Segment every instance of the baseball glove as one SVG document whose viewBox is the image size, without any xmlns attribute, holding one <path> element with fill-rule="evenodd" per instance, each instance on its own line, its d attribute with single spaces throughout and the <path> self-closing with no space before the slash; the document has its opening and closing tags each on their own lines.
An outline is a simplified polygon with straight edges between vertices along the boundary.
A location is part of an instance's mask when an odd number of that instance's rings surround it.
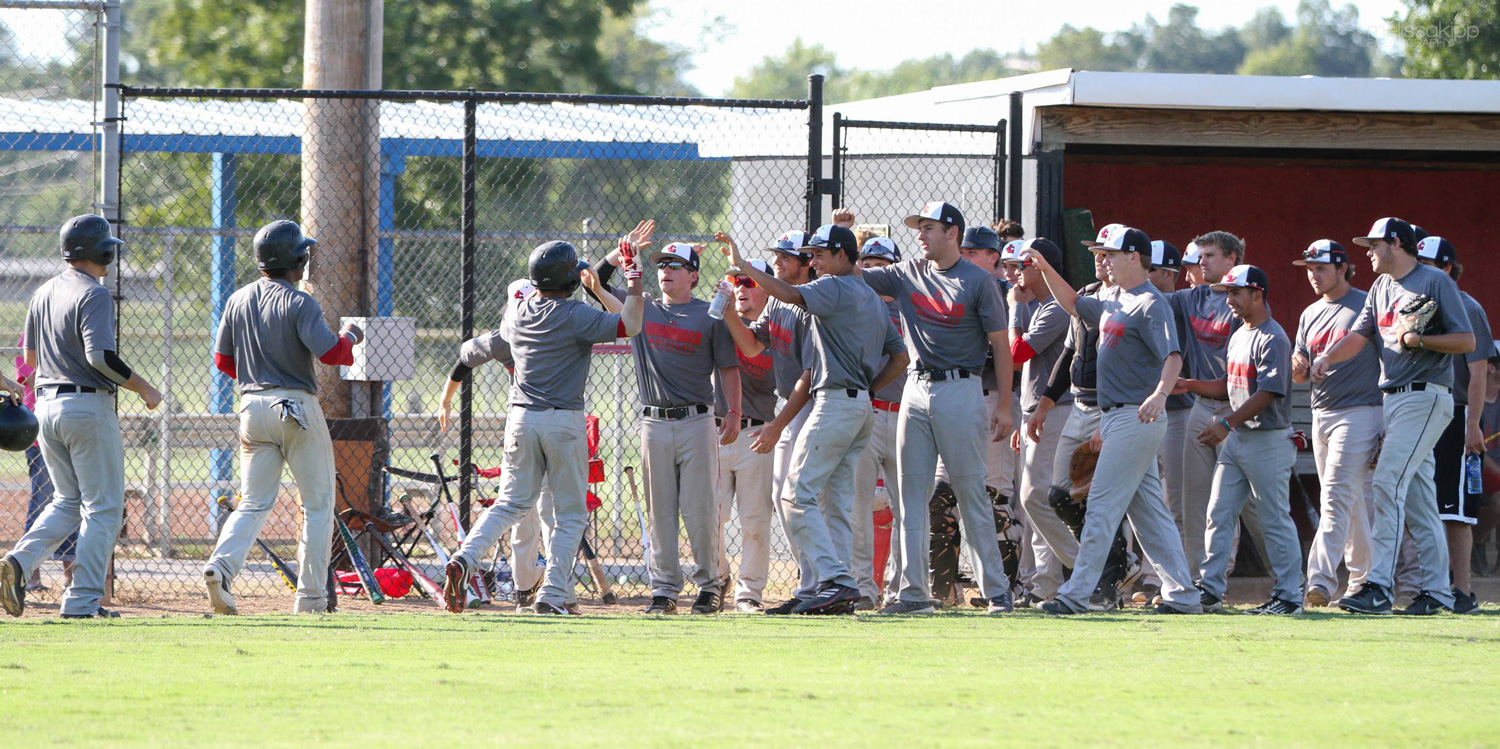
<svg viewBox="0 0 1500 749">
<path fill-rule="evenodd" d="M 1438 309 L 1437 301 L 1428 295 L 1423 294 L 1416 296 L 1403 305 L 1397 310 L 1396 331 L 1398 342 L 1403 338 L 1406 332 L 1414 332 L 1420 335 L 1426 335 L 1431 333 L 1432 320 Z M 1403 350 L 1408 348 L 1402 343 Z"/>
<path fill-rule="evenodd" d="M 1072 496 L 1075 501 L 1082 503 L 1086 501 L 1089 493 L 1099 455 L 1098 451 L 1093 450 L 1088 442 L 1084 442 L 1076 449 L 1070 459 L 1069 478 L 1073 487 Z"/>
</svg>

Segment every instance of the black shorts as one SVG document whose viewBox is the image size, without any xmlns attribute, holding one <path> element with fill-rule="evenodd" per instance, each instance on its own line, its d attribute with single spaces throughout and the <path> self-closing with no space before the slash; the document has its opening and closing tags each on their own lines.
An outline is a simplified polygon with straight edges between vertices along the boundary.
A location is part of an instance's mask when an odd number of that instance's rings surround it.
<svg viewBox="0 0 1500 749">
<path fill-rule="evenodd" d="M 1435 488 L 1440 518 L 1444 521 L 1476 524 L 1483 497 L 1482 493 L 1469 494 L 1465 490 L 1464 471 L 1466 406 L 1456 406 L 1454 416 L 1434 447 L 1435 471 Z"/>
</svg>

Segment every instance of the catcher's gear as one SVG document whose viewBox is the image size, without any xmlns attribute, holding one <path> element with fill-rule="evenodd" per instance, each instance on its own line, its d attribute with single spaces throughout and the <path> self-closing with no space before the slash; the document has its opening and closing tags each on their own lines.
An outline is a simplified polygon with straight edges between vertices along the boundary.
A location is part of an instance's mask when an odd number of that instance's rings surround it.
<svg viewBox="0 0 1500 749">
<path fill-rule="evenodd" d="M 1404 350 L 1416 350 L 1406 346 L 1403 339 L 1406 332 L 1414 332 L 1424 336 L 1432 333 L 1433 319 L 1438 309 L 1437 301 L 1429 295 L 1421 294 L 1414 297 L 1397 309 L 1395 329 L 1397 341 Z"/>
<path fill-rule="evenodd" d="M 118 247 L 125 243 L 112 236 L 108 221 L 101 216 L 89 214 L 72 217 L 60 229 L 60 244 L 62 256 L 65 260 L 88 260 L 105 267 L 113 262 Z"/>
<path fill-rule="evenodd" d="M 1053 488 L 1049 490 L 1048 502 L 1058 516 L 1070 529 L 1076 538 L 1081 536 L 1085 514 L 1083 506 L 1072 497 L 1068 491 L 1058 488 Z"/>
<path fill-rule="evenodd" d="M 262 227 L 254 237 L 253 242 L 258 268 L 262 270 L 298 270 L 307 263 L 311 247 L 317 243 L 315 239 L 305 236 L 300 226 L 291 220 L 277 220 Z"/>
<path fill-rule="evenodd" d="M 579 260 L 576 248 L 570 243 L 563 241 L 551 241 L 538 246 L 531 253 L 528 263 L 528 275 L 537 290 L 572 292 L 577 289 L 581 282 L 581 271 L 589 266 Z"/>
<path fill-rule="evenodd" d="M 1093 449 L 1088 442 L 1084 442 L 1076 449 L 1070 459 L 1069 470 L 1069 479 L 1073 487 L 1071 496 L 1081 504 L 1087 501 L 1099 455 L 1099 452 Z"/>
<path fill-rule="evenodd" d="M 958 599 L 959 551 L 961 532 L 956 515 L 957 499 L 952 487 L 947 482 L 939 481 L 929 502 L 930 520 L 930 562 L 933 576 L 932 593 L 934 599 L 950 603 Z"/>
<path fill-rule="evenodd" d="M 0 449 L 13 452 L 24 451 L 36 441 L 39 431 L 39 423 L 35 414 L 12 398 L 0 398 Z"/>
<path fill-rule="evenodd" d="M 1019 570 L 1021 546 L 1024 534 L 1021 524 L 1010 517 L 1009 508 L 1010 497 L 991 487 L 987 487 L 993 510 L 996 528 L 997 539 L 1002 558 L 1003 567 L 1009 580 L 1015 580 Z"/>
</svg>

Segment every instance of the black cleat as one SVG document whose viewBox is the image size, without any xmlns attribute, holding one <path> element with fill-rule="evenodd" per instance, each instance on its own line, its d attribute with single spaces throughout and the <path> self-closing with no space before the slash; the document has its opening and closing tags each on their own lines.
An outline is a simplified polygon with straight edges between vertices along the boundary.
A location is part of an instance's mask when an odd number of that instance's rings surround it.
<svg viewBox="0 0 1500 749">
<path fill-rule="evenodd" d="M 1200 602 L 1204 613 L 1215 613 L 1222 612 L 1223 608 L 1222 600 L 1217 596 L 1203 589 L 1200 584 L 1198 589 L 1200 593 Z"/>
<path fill-rule="evenodd" d="M 452 613 L 461 613 L 466 609 L 468 580 L 470 573 L 466 564 L 459 558 L 455 557 L 449 561 L 444 570 L 444 583 L 443 588 L 445 608 Z"/>
<path fill-rule="evenodd" d="M 1014 603 L 1017 608 L 1037 608 L 1046 600 L 1029 591 L 1014 599 Z"/>
<path fill-rule="evenodd" d="M 1417 596 L 1407 608 L 1403 609 L 1399 613 L 1406 616 L 1430 616 L 1445 612 L 1453 613 L 1454 609 L 1442 603 L 1428 592 L 1424 591 Z"/>
<path fill-rule="evenodd" d="M 1338 601 L 1338 607 L 1346 612 L 1371 615 L 1388 615 L 1392 613 L 1393 602 L 1389 592 L 1382 586 L 1367 580 L 1356 594 L 1347 595 Z"/>
<path fill-rule="evenodd" d="M 62 614 L 60 618 L 67 619 L 116 619 L 121 617 L 118 612 L 100 607 L 93 612 L 88 614 Z"/>
<path fill-rule="evenodd" d="M 515 602 L 518 608 L 530 607 L 536 601 L 536 597 L 542 584 L 540 581 L 528 589 L 515 591 Z"/>
<path fill-rule="evenodd" d="M 24 613 L 25 603 L 25 586 L 24 575 L 19 562 L 7 554 L 0 562 L 0 603 L 6 613 L 14 617 L 19 617 Z"/>
<path fill-rule="evenodd" d="M 798 604 L 793 610 L 793 614 L 801 615 L 850 613 L 854 604 L 859 600 L 860 596 L 857 588 L 828 581 L 823 584 L 815 596 Z"/>
<path fill-rule="evenodd" d="M 799 598 L 791 598 L 774 607 L 763 609 L 764 614 L 773 616 L 788 615 L 792 614 L 794 610 L 801 602 Z"/>
<path fill-rule="evenodd" d="M 1008 591 L 1000 595 L 987 600 L 987 613 L 992 615 L 1006 613 L 1012 613 L 1015 609 L 1014 601 L 1011 593 Z"/>
<path fill-rule="evenodd" d="M 723 599 L 719 592 L 704 590 L 701 590 L 690 610 L 694 614 L 706 615 L 719 613 L 723 608 Z"/>
<path fill-rule="evenodd" d="M 880 609 L 876 613 L 891 615 L 907 615 L 932 614 L 936 612 L 935 602 L 931 601 L 921 602 L 899 600 Z"/>
<path fill-rule="evenodd" d="M 532 613 L 539 615 L 556 616 L 578 616 L 582 613 L 567 605 L 559 607 L 543 601 L 537 601 L 530 609 Z"/>
<path fill-rule="evenodd" d="M 1259 606 L 1244 611 L 1243 613 L 1249 615 L 1295 615 L 1303 613 L 1303 607 L 1296 603 L 1271 596 L 1266 602 Z"/>
<path fill-rule="evenodd" d="M 1192 612 L 1182 610 L 1164 601 L 1157 604 L 1154 609 L 1155 613 L 1163 615 L 1192 615 Z"/>
<path fill-rule="evenodd" d="M 1057 599 L 1052 599 L 1041 603 L 1037 608 L 1044 613 L 1055 616 L 1068 616 L 1081 614 L 1087 612 L 1074 610 L 1071 606 Z"/>
<path fill-rule="evenodd" d="M 669 615 L 677 613 L 678 606 L 676 600 L 665 596 L 653 596 L 651 604 L 643 612 L 649 615 Z"/>
<path fill-rule="evenodd" d="M 1477 594 L 1471 592 L 1466 594 L 1456 588 L 1453 591 L 1455 602 L 1453 608 L 1453 613 L 1458 614 L 1468 614 L 1476 612 L 1479 607 L 1479 603 L 1477 599 Z"/>
</svg>

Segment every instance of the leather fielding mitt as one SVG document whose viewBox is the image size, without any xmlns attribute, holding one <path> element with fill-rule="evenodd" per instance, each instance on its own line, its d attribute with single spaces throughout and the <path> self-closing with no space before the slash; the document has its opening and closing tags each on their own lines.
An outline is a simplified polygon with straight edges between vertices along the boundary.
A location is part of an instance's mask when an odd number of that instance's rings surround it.
<svg viewBox="0 0 1500 749">
<path fill-rule="evenodd" d="M 1069 472 L 1069 479 L 1073 487 L 1071 495 L 1075 501 L 1082 503 L 1087 500 L 1093 479 L 1099 453 L 1092 449 L 1089 442 L 1085 441 L 1074 451 L 1070 459 Z"/>
<path fill-rule="evenodd" d="M 1437 301 L 1430 296 L 1424 294 L 1416 296 L 1404 304 L 1397 310 L 1396 329 L 1398 341 L 1402 339 L 1406 332 L 1414 332 L 1424 336 L 1432 333 L 1432 321 L 1438 309 Z M 1414 350 L 1409 348 L 1403 343 L 1401 347 L 1405 350 Z"/>
</svg>

